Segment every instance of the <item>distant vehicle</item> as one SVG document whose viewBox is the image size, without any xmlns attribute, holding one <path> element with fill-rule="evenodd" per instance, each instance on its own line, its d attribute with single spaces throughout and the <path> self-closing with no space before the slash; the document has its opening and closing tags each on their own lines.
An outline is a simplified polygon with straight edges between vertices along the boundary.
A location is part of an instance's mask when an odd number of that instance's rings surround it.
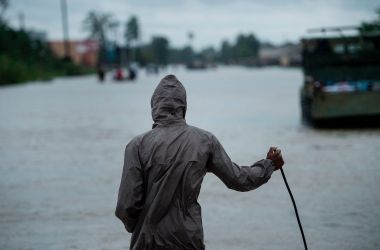
<svg viewBox="0 0 380 250">
<path fill-rule="evenodd" d="M 301 104 L 303 120 L 316 126 L 352 127 L 361 126 L 380 126 L 380 32 L 372 33 L 347 36 L 324 37 L 315 37 L 302 40 L 303 71 L 304 77 L 304 83 L 301 89 Z M 340 32 L 344 29 L 338 28 L 331 28 Z"/>
</svg>

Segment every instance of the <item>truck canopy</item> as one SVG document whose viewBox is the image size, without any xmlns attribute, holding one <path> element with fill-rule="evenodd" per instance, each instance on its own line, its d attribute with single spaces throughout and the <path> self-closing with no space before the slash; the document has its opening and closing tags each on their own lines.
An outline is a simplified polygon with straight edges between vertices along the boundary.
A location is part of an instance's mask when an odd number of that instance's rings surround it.
<svg viewBox="0 0 380 250">
<path fill-rule="evenodd" d="M 362 80 L 380 80 L 380 33 L 376 34 L 352 36 L 348 37 L 339 37 L 302 39 L 302 46 L 303 68 L 305 76 L 310 76 L 315 79 L 322 81 L 339 81 Z"/>
</svg>

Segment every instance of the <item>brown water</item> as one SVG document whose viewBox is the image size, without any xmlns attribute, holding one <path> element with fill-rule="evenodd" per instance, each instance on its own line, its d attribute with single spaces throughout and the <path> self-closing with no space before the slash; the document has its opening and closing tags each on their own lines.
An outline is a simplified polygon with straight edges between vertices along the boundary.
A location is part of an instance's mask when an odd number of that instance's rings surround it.
<svg viewBox="0 0 380 250">
<path fill-rule="evenodd" d="M 156 84 L 165 73 L 155 76 L 146 76 L 141 72 L 140 78 L 134 84 L 115 84 L 110 81 L 102 85 L 97 82 L 95 76 L 57 79 L 51 83 L 33 83 L 15 87 L 0 87 L 0 249 L 128 249 L 130 236 L 114 215 L 114 210 L 120 178 L 125 144 L 134 136 L 151 128 L 150 107 L 150 97 Z M 188 109 L 187 122 L 210 131 L 218 137 L 233 160 L 240 164 L 249 164 L 264 157 L 269 145 L 280 145 L 286 161 L 285 171 L 297 202 L 310 249 L 380 249 L 380 171 L 380 130 L 316 130 L 304 126 L 300 123 L 298 94 L 302 79 L 302 73 L 296 69 L 248 69 L 231 67 L 207 71 L 191 72 L 179 68 L 171 70 L 184 84 L 188 93 Z M 268 184 L 252 192 L 240 193 L 229 190 L 217 178 L 210 174 L 206 176 L 200 196 L 207 249 L 221 250 L 260 249 L 302 249 L 302 242 L 289 198 L 279 172 L 275 172 Z"/>
</svg>

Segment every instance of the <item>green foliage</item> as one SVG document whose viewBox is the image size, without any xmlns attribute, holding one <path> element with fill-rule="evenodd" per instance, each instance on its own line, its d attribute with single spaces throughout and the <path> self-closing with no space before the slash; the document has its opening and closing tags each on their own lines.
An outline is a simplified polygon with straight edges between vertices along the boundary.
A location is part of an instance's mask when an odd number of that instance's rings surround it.
<svg viewBox="0 0 380 250">
<path fill-rule="evenodd" d="M 226 41 L 222 41 L 221 49 L 220 50 L 220 54 L 219 58 L 221 62 L 226 63 L 228 63 L 232 58 L 233 53 L 233 49 L 229 42 L 225 40 Z"/>
<path fill-rule="evenodd" d="M 231 45 L 228 41 L 222 41 L 221 48 L 219 54 L 219 61 L 226 63 L 232 63 L 230 62 L 239 63 L 243 63 L 247 60 L 252 59 L 256 59 L 258 56 L 258 52 L 260 47 L 260 43 L 256 37 L 252 34 L 243 35 L 245 34 L 239 34 L 237 38 L 235 43 Z"/>
<path fill-rule="evenodd" d="M 165 37 L 159 36 L 155 36 L 157 37 L 153 37 L 153 38 L 150 45 L 154 60 L 155 63 L 161 65 L 167 65 L 169 61 L 168 62 L 169 56 L 169 42 Z"/>
<path fill-rule="evenodd" d="M 218 52 L 212 47 L 207 47 L 200 51 L 199 56 L 199 57 L 202 61 L 211 62 L 209 63 L 214 62 L 216 61 L 218 56 Z"/>
<path fill-rule="evenodd" d="M 33 39 L 26 31 L 15 31 L 4 24 L 0 24 L 0 85 L 36 80 L 46 80 L 58 75 L 76 75 L 88 73 L 89 70 L 79 66 L 75 65 L 71 62 L 63 61 L 54 56 L 46 43 L 38 39 Z"/>
<path fill-rule="evenodd" d="M 362 34 L 376 32 L 380 32 L 380 8 L 379 8 L 375 11 L 377 15 L 377 18 L 374 20 L 370 22 L 363 22 L 359 28 L 359 30 Z"/>
<path fill-rule="evenodd" d="M 127 48 L 130 48 L 130 61 L 134 61 L 137 60 L 137 43 L 140 35 L 140 31 L 137 17 L 136 16 L 132 16 L 127 22 L 125 27 L 125 31 L 124 36 L 125 34 L 125 40 Z"/>
<path fill-rule="evenodd" d="M 217 62 L 245 64 L 257 59 L 260 43 L 254 34 L 239 34 L 233 44 L 225 41 L 221 44 L 221 49 L 217 51 L 214 47 L 209 47 L 196 53 L 190 45 L 196 36 L 193 32 L 188 32 L 189 45 L 182 48 L 173 48 L 169 47 L 170 42 L 166 37 L 160 36 L 153 37 L 149 43 L 141 45 L 137 43 L 140 35 L 140 29 L 137 16 L 131 16 L 129 20 L 126 22 L 124 35 L 125 39 L 126 49 L 128 55 L 127 62 L 136 61 L 141 65 L 146 65 L 151 63 L 161 65 L 166 65 L 169 63 L 179 63 L 190 64 L 195 61 L 199 61 L 213 63 Z M 111 14 L 90 11 L 83 22 L 83 28 L 89 33 L 91 37 L 99 40 L 101 44 L 101 48 L 98 56 L 100 62 L 104 62 L 105 53 L 104 44 L 107 40 L 108 33 L 112 28 L 117 26 L 115 21 Z"/>
<path fill-rule="evenodd" d="M 109 32 L 115 29 L 118 25 L 117 21 L 115 20 L 111 14 L 107 13 L 102 13 L 94 11 L 90 11 L 87 15 L 83 21 L 83 29 L 87 32 L 88 32 L 90 37 L 96 39 L 102 44 L 107 41 L 108 35 Z"/>
<path fill-rule="evenodd" d="M 5 55 L 0 55 L 0 75 L 1 73 L 0 81 L 0 85 L 10 83 L 16 83 L 29 80 L 31 78 L 30 77 L 27 73 L 29 70 L 26 64 L 16 60 L 12 60 L 12 59 Z M 32 72 L 34 73 L 37 71 L 33 70 Z M 34 78 L 32 75 L 32 79 Z"/>
<path fill-rule="evenodd" d="M 195 56 L 195 52 L 193 50 L 190 46 L 186 46 L 182 48 L 170 48 L 169 58 L 169 62 L 172 63 L 179 63 L 186 64 L 191 62 Z"/>
<path fill-rule="evenodd" d="M 251 34 L 247 35 L 239 35 L 237 39 L 235 47 L 234 46 L 235 56 L 238 58 L 251 57 L 257 57 L 259 48 L 259 43 L 255 36 Z"/>
<path fill-rule="evenodd" d="M 260 46 L 260 43 L 253 34 L 239 34 L 235 43 L 231 44 L 227 41 L 223 41 L 219 51 L 212 47 L 208 47 L 196 53 L 191 46 L 187 46 L 180 48 L 170 48 L 168 39 L 159 36 L 153 38 L 149 44 L 138 47 L 137 52 L 136 59 L 141 65 L 145 65 L 151 63 L 163 65 L 170 63 L 177 63 L 188 64 L 193 62 L 196 60 L 209 63 L 221 62 L 222 63 L 238 63 L 243 64 L 253 59 L 257 59 Z"/>
<path fill-rule="evenodd" d="M 154 60 L 152 52 L 150 46 L 146 45 L 142 45 L 144 46 L 137 47 L 136 50 L 136 60 L 140 65 L 145 66 L 148 64 L 153 62 Z"/>
<path fill-rule="evenodd" d="M 133 41 L 137 41 L 139 37 L 139 33 L 140 33 L 138 21 L 136 16 L 132 16 L 126 24 L 125 38 L 126 42 L 128 45 Z"/>
<path fill-rule="evenodd" d="M 153 37 L 150 43 L 139 47 L 136 50 L 136 59 L 139 64 L 144 66 L 151 63 L 164 66 L 173 61 L 169 61 L 169 59 L 171 51 L 169 47 L 169 42 L 167 38 L 160 36 L 155 36 L 157 37 Z"/>
</svg>

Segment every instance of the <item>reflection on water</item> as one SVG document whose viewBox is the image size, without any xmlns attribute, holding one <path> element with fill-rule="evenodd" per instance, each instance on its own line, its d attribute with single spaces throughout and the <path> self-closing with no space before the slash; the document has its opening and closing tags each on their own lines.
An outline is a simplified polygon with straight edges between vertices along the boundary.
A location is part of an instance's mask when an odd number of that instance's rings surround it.
<svg viewBox="0 0 380 250">
<path fill-rule="evenodd" d="M 36 83 L 0 89 L 0 249 L 127 249 L 130 235 L 123 231 L 122 225 L 113 215 L 122 166 L 124 146 L 134 136 L 151 128 L 150 107 L 150 96 L 163 73 L 159 77 L 142 75 L 134 84 L 99 84 L 94 76 L 89 77 L 58 79 L 51 83 Z M 188 123 L 209 130 L 219 138 L 234 161 L 241 164 L 248 164 L 263 157 L 269 145 L 279 145 L 283 150 L 286 163 L 286 173 L 299 207 L 310 249 L 379 249 L 380 205 L 380 175 L 378 169 L 380 157 L 380 130 L 315 130 L 301 125 L 298 94 L 302 79 L 301 71 L 294 69 L 289 70 L 274 68 L 264 69 L 220 68 L 212 71 L 188 72 L 182 69 L 175 69 L 167 72 L 174 73 L 184 84 L 188 93 Z M 200 197 L 203 213 L 206 245 L 208 249 L 302 249 L 302 242 L 288 195 L 279 173 L 275 173 L 269 183 L 253 192 L 243 193 L 227 190 L 219 180 L 210 174 L 206 176 Z"/>
</svg>

